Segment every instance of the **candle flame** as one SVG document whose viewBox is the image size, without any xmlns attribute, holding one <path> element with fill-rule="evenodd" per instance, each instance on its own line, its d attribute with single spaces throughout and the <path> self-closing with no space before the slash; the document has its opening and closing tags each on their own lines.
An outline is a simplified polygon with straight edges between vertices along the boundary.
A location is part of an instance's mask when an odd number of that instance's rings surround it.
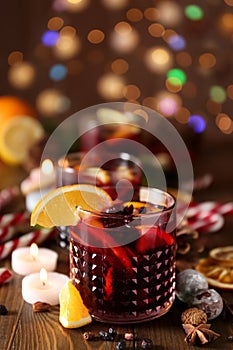
<svg viewBox="0 0 233 350">
<path fill-rule="evenodd" d="M 45 285 L 47 281 L 47 272 L 45 268 L 41 268 L 40 273 L 40 280 L 43 286 L 45 286 Z"/>
<path fill-rule="evenodd" d="M 52 161 L 50 159 L 46 159 L 42 162 L 41 169 L 41 170 L 44 175 L 48 175 L 52 174 L 54 170 L 54 166 Z"/>
<path fill-rule="evenodd" d="M 30 254 L 32 257 L 34 261 L 38 255 L 38 247 L 36 243 L 32 243 L 30 247 Z"/>
</svg>

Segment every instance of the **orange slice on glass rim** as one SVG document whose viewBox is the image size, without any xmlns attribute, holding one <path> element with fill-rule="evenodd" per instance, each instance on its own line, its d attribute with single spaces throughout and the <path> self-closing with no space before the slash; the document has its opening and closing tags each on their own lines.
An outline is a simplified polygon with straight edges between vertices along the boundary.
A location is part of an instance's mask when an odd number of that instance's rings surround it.
<svg viewBox="0 0 233 350">
<path fill-rule="evenodd" d="M 85 184 L 76 184 L 74 185 L 70 185 L 57 188 L 44 196 L 40 200 L 36 205 L 31 214 L 31 226 L 35 226 L 37 224 L 44 227 L 65 226 L 71 226 L 76 225 L 79 220 L 78 208 L 94 212 L 100 212 L 107 207 L 112 206 L 112 200 L 108 193 L 102 189 L 93 185 Z"/>
</svg>

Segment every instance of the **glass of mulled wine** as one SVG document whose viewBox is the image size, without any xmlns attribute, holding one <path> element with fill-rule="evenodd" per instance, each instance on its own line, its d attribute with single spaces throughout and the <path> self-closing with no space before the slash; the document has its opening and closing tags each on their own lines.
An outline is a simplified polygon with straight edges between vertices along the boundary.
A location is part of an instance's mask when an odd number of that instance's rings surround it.
<svg viewBox="0 0 233 350">
<path fill-rule="evenodd" d="M 175 259 L 176 249 L 175 226 L 175 200 L 169 193 L 153 188 L 140 187 L 139 191 L 133 191 L 132 200 L 125 202 L 125 197 L 121 198 L 121 192 L 118 192 L 118 197 L 113 201 L 112 206 L 99 213 L 90 212 L 79 210 L 80 222 L 70 229 L 70 278 L 80 291 L 85 303 L 94 319 L 98 321 L 123 324 L 137 323 L 154 319 L 166 313 L 172 305 L 175 298 Z"/>
</svg>

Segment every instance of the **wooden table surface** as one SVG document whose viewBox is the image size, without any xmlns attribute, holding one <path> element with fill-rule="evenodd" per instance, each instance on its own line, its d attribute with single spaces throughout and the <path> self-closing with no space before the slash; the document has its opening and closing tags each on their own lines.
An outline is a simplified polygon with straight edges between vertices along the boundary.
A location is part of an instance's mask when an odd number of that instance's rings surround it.
<svg viewBox="0 0 233 350">
<path fill-rule="evenodd" d="M 30 349 L 37 350 L 75 349 L 80 350 L 105 350 L 115 349 L 116 343 L 109 341 L 96 340 L 91 342 L 84 341 L 83 334 L 86 331 L 91 331 L 97 333 L 101 330 L 105 330 L 112 325 L 93 322 L 88 325 L 78 329 L 65 329 L 59 322 L 59 306 L 54 307 L 51 311 L 42 313 L 34 313 L 31 305 L 23 301 L 21 291 L 21 285 L 22 277 L 16 274 L 14 278 L 10 283 L 0 286 L 0 304 L 4 304 L 8 310 L 8 314 L 0 317 L 0 349 L 5 350 L 9 349 L 24 350 Z M 140 340 L 145 337 L 153 339 L 154 349 L 162 350 L 198 349 L 198 347 L 185 343 L 184 339 L 185 334 L 181 324 L 180 316 L 184 306 L 176 300 L 174 304 L 168 313 L 160 318 L 150 322 L 133 326 L 115 326 L 117 333 L 123 335 L 127 331 L 133 332 L 137 336 L 135 342 L 127 342 L 127 349 L 141 349 Z M 222 335 L 216 341 L 205 345 L 205 349 L 233 349 L 233 342 L 229 342 L 228 336 L 233 334 L 233 316 L 221 314 L 217 319 L 211 321 L 211 329 Z M 225 224 L 220 232 L 200 236 L 206 248 L 202 255 L 203 256 L 207 255 L 209 249 L 213 247 L 231 244 L 233 243 L 233 220 L 230 216 L 226 217 Z M 194 195 L 194 200 L 210 200 L 225 201 L 232 200 L 232 183 L 230 189 L 225 186 L 216 186 L 216 182 L 215 185 L 208 189 Z M 25 176 L 25 172 L 20 169 L 7 167 L 0 163 L 1 179 L 1 188 L 20 182 Z M 58 250 L 59 254 L 59 258 L 58 271 L 68 274 L 68 253 L 59 248 L 56 241 L 50 241 L 43 245 Z M 196 259 L 200 258 L 200 255 L 196 254 L 190 256 L 185 256 L 185 260 L 188 266 L 192 267 Z M 222 295 L 229 303 L 233 303 L 233 291 L 219 291 Z M 5 208 L 5 211 L 11 210 L 19 210 L 25 204 L 17 202 L 9 207 Z M 0 260 L 0 267 L 11 267 L 10 263 L 10 259 Z"/>
</svg>

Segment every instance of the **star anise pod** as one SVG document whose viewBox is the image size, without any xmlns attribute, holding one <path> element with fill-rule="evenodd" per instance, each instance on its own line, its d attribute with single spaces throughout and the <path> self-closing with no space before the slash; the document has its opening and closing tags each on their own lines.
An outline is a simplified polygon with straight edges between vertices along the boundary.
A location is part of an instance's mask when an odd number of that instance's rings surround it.
<svg viewBox="0 0 233 350">
<path fill-rule="evenodd" d="M 197 326 L 196 327 L 190 324 L 182 324 L 186 334 L 187 334 L 184 340 L 188 343 L 189 343 L 197 345 L 203 345 L 215 340 L 221 335 L 217 333 L 211 330 L 210 331 L 211 324 L 201 324 Z"/>
</svg>

